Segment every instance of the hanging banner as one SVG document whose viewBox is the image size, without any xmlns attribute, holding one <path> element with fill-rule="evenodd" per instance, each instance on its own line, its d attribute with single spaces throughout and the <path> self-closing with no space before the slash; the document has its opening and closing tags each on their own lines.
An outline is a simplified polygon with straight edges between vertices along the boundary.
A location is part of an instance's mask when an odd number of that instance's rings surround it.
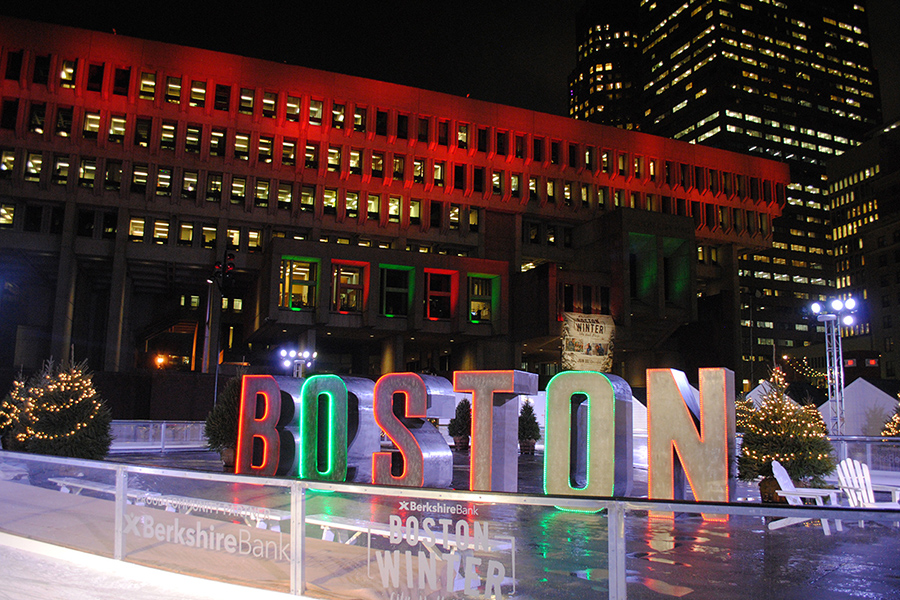
<svg viewBox="0 0 900 600">
<path fill-rule="evenodd" d="M 586 314 L 570 312 L 564 313 L 562 366 L 563 370 L 569 370 L 611 372 L 612 367 L 612 355 L 615 332 L 615 325 L 611 315 Z"/>
</svg>

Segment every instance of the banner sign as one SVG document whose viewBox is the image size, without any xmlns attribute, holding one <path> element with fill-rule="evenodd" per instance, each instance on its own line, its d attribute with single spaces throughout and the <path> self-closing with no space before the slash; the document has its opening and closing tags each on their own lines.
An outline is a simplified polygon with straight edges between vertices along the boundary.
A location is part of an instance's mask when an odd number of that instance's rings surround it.
<svg viewBox="0 0 900 600">
<path fill-rule="evenodd" d="M 588 314 L 564 312 L 562 370 L 570 370 L 612 372 L 613 345 L 615 334 L 615 325 L 611 315 Z"/>
</svg>

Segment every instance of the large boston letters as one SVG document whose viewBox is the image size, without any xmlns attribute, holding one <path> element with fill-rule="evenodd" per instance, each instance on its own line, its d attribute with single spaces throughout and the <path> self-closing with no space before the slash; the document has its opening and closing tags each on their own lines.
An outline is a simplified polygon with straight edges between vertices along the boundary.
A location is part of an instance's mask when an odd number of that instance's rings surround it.
<svg viewBox="0 0 900 600">
<path fill-rule="evenodd" d="M 305 379 L 252 375 L 243 377 L 236 473 L 330 481 L 349 481 L 415 487 L 449 487 L 452 479 L 452 453 L 438 430 L 427 419 L 433 406 L 448 401 L 447 381 L 435 376 L 392 372 L 373 382 L 359 378 L 320 374 Z M 677 483 L 685 473 L 697 500 L 728 501 L 733 494 L 734 436 L 734 384 L 731 370 L 701 368 L 699 398 L 690 387 L 683 372 L 657 368 L 647 372 L 649 497 L 681 500 L 686 490 Z M 558 374 L 547 386 L 544 467 L 545 494 L 627 496 L 632 492 L 632 399 L 629 384 L 616 376 L 590 371 L 569 371 Z M 452 390 L 471 396 L 473 417 L 469 488 L 473 491 L 516 491 L 518 395 L 537 395 L 537 375 L 513 370 L 507 371 L 456 371 Z M 382 431 L 393 447 L 383 452 L 380 443 Z"/>
</svg>

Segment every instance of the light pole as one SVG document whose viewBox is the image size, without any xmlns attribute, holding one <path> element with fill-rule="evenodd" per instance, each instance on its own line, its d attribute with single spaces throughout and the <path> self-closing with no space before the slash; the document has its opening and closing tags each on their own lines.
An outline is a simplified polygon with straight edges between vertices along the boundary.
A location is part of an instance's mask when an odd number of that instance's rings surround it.
<svg viewBox="0 0 900 600">
<path fill-rule="evenodd" d="M 844 423 L 844 377 L 841 336 L 840 331 L 841 325 L 848 326 L 852 325 L 854 321 L 852 313 L 857 307 L 856 301 L 852 297 L 844 301 L 836 298 L 825 305 L 816 302 L 811 305 L 812 312 L 817 315 L 817 321 L 824 323 L 826 339 L 826 368 L 829 405 L 831 409 L 831 422 L 830 431 L 832 435 L 843 435 Z"/>
<path fill-rule="evenodd" d="M 302 378 L 304 375 L 304 371 L 312 367 L 313 363 L 317 357 L 317 352 L 308 350 L 298 351 L 294 349 L 283 349 L 280 350 L 279 355 L 282 361 L 282 366 L 286 369 L 291 369 L 291 376 L 297 378 Z"/>
</svg>

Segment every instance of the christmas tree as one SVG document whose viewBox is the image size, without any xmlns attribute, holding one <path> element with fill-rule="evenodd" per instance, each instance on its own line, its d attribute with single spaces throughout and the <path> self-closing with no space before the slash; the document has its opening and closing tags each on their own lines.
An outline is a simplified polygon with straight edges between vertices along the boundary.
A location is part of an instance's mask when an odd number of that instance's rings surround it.
<svg viewBox="0 0 900 600">
<path fill-rule="evenodd" d="M 771 462 L 777 459 L 785 468 L 794 481 L 808 480 L 821 484 L 823 476 L 833 471 L 836 465 L 832 454 L 833 449 L 827 437 L 825 424 L 815 407 L 811 405 L 802 407 L 792 402 L 785 394 L 786 385 L 781 370 L 774 370 L 769 380 L 769 391 L 765 394 L 759 407 L 753 409 L 745 420 L 742 450 L 738 462 L 739 478 L 749 481 L 761 476 L 772 477 Z"/>
<path fill-rule="evenodd" d="M 881 433 L 882 436 L 891 437 L 900 437 L 900 404 L 897 405 L 894 415 L 885 423 Z"/>
<path fill-rule="evenodd" d="M 518 422 L 518 441 L 531 440 L 537 441 L 541 437 L 539 425 L 537 421 L 533 406 L 530 402 L 524 402 L 520 411 Z"/>
<path fill-rule="evenodd" d="M 0 407 L 0 428 L 4 433 L 8 449 L 41 454 L 90 459 L 100 459 L 106 456 L 112 440 L 110 432 L 111 414 L 93 384 L 91 375 L 87 370 L 86 363 L 72 364 L 64 363 L 57 366 L 48 360 L 41 371 L 27 380 L 21 377 L 14 382 L 10 392 Z"/>
<path fill-rule="evenodd" d="M 242 374 L 229 379 L 218 397 L 215 405 L 206 418 L 205 432 L 209 449 L 220 452 L 227 449 L 235 449 L 237 445 L 242 379 Z"/>
</svg>

